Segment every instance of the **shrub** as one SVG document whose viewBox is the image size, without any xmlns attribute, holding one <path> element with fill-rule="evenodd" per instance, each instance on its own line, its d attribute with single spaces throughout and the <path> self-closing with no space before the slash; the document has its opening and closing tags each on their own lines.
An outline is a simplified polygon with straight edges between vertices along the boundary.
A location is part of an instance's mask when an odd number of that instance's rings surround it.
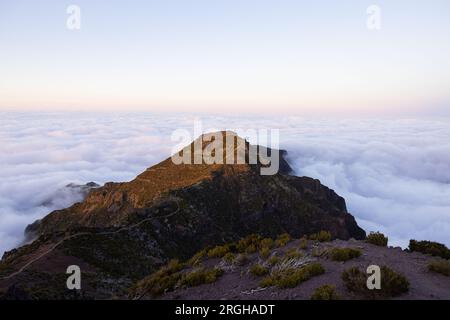
<svg viewBox="0 0 450 320">
<path fill-rule="evenodd" d="M 297 249 L 293 248 L 292 248 L 285 253 L 284 258 L 287 259 L 294 259 L 303 257 L 303 254 L 297 251 Z"/>
<path fill-rule="evenodd" d="M 267 274 L 268 274 L 269 270 L 265 267 L 258 263 L 256 263 L 250 268 L 250 272 L 255 276 L 263 276 Z"/>
<path fill-rule="evenodd" d="M 171 273 L 177 272 L 181 270 L 185 267 L 185 264 L 179 262 L 179 260 L 175 259 L 173 259 L 169 261 L 165 267 L 166 270 Z"/>
<path fill-rule="evenodd" d="M 328 231 L 323 231 L 323 230 L 319 232 L 311 235 L 309 237 L 310 240 L 313 240 L 321 242 L 327 242 L 331 241 L 332 237 L 330 232 Z"/>
<path fill-rule="evenodd" d="M 439 273 L 446 276 L 450 276 L 450 261 L 446 260 L 442 260 L 438 261 L 433 261 L 428 264 L 428 270 L 438 273 Z"/>
<path fill-rule="evenodd" d="M 262 248 L 266 248 L 270 249 L 273 248 L 274 244 L 274 240 L 270 238 L 265 238 L 260 241 L 260 247 Z"/>
<path fill-rule="evenodd" d="M 133 290 L 135 295 L 141 296 L 148 293 L 153 296 L 156 296 L 168 291 L 172 291 L 178 283 L 182 276 L 180 272 L 185 266 L 177 260 L 171 260 L 166 265 L 162 267 L 157 271 L 140 281 Z"/>
<path fill-rule="evenodd" d="M 302 238 L 300 239 L 300 243 L 299 245 L 300 249 L 304 250 L 307 249 L 307 240 L 306 238 Z"/>
<path fill-rule="evenodd" d="M 333 248 L 329 253 L 330 258 L 335 261 L 345 261 L 359 257 L 361 255 L 361 251 L 356 249 L 350 248 Z"/>
<path fill-rule="evenodd" d="M 412 252 L 416 251 L 421 253 L 428 254 L 433 256 L 437 256 L 441 257 L 445 259 L 450 259 L 450 250 L 443 244 L 435 242 L 427 241 L 422 241 L 410 240 L 409 246 L 409 250 Z"/>
<path fill-rule="evenodd" d="M 211 269 L 202 268 L 197 270 L 192 271 L 184 276 L 181 281 L 181 284 L 190 287 L 192 287 L 204 284 L 211 283 L 215 282 L 223 273 L 223 270 L 219 268 L 215 268 Z"/>
<path fill-rule="evenodd" d="M 302 282 L 306 281 L 315 276 L 322 275 L 325 271 L 321 264 L 317 263 L 313 263 L 298 269 L 290 269 L 292 268 L 277 271 L 272 273 L 270 276 L 266 277 L 260 282 L 260 286 L 265 287 L 272 286 L 276 286 L 279 288 L 292 288 L 298 286 Z"/>
<path fill-rule="evenodd" d="M 245 253 L 250 254 L 255 253 L 257 250 L 257 246 L 255 244 L 251 244 L 245 249 Z"/>
<path fill-rule="evenodd" d="M 263 288 L 274 286 L 274 282 L 272 278 L 273 277 L 267 276 L 269 277 L 265 277 L 259 282 L 259 286 Z"/>
<path fill-rule="evenodd" d="M 366 239 L 366 242 L 374 245 L 383 247 L 387 247 L 388 243 L 388 238 L 383 234 L 379 232 L 370 232 Z"/>
<path fill-rule="evenodd" d="M 165 292 L 174 290 L 175 287 L 181 278 L 181 274 L 177 273 L 165 275 L 163 274 L 157 273 L 145 279 L 138 285 L 141 288 L 138 290 L 141 294 L 148 293 L 153 296 L 157 296 L 162 294 Z"/>
<path fill-rule="evenodd" d="M 243 253 L 245 252 L 250 253 L 249 251 L 256 252 L 257 249 L 262 239 L 263 238 L 259 235 L 255 234 L 251 234 L 239 240 L 239 241 L 236 246 L 236 248 L 238 252 Z"/>
<path fill-rule="evenodd" d="M 340 298 L 338 294 L 336 292 L 336 287 L 333 285 L 325 285 L 315 289 L 315 290 L 311 297 L 311 300 L 339 300 Z"/>
<path fill-rule="evenodd" d="M 223 258 L 224 261 L 228 263 L 233 263 L 235 259 L 235 255 L 231 252 L 228 252 Z"/>
<path fill-rule="evenodd" d="M 279 235 L 275 242 L 275 244 L 277 247 L 281 247 L 286 246 L 287 243 L 291 240 L 291 236 L 287 233 L 282 233 L 284 234 Z"/>
<path fill-rule="evenodd" d="M 278 257 L 274 255 L 275 256 L 270 257 L 267 262 L 272 266 L 275 265 L 280 262 L 281 259 Z"/>
<path fill-rule="evenodd" d="M 265 259 L 268 258 L 271 252 L 271 250 L 267 247 L 263 247 L 259 252 L 261 257 Z"/>
<path fill-rule="evenodd" d="M 202 262 L 203 258 L 207 256 L 208 250 L 206 249 L 204 249 L 198 252 L 187 261 L 187 264 L 191 266 L 196 266 L 200 264 Z"/>
<path fill-rule="evenodd" d="M 342 277 L 347 289 L 351 292 L 353 292 L 367 298 L 374 299 L 380 299 L 396 297 L 409 291 L 409 282 L 402 274 L 398 273 L 386 266 L 381 266 L 381 289 L 368 290 L 367 285 L 367 274 L 360 271 L 357 267 L 353 267 L 343 272 Z"/>
<path fill-rule="evenodd" d="M 207 254 L 209 258 L 221 258 L 225 256 L 226 254 L 230 252 L 230 248 L 229 245 L 225 245 L 221 246 L 217 246 L 210 250 L 209 250 Z"/>
</svg>

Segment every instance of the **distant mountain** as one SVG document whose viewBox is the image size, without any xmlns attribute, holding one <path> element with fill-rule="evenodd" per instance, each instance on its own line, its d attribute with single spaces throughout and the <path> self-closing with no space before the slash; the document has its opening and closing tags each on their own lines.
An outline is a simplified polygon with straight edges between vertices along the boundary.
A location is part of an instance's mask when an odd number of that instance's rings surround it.
<svg viewBox="0 0 450 320">
<path fill-rule="evenodd" d="M 85 200 L 66 209 L 55 211 L 26 229 L 38 238 L 30 244 L 5 254 L 0 264 L 0 291 L 6 292 L 8 297 L 23 298 L 107 298 L 127 296 L 128 289 L 171 259 L 187 259 L 202 248 L 235 241 L 252 233 L 274 238 L 283 233 L 298 237 L 327 230 L 333 238 L 346 239 L 365 239 L 365 233 L 347 211 L 344 199 L 315 179 L 289 175 L 291 170 L 284 157 L 287 152 L 259 147 L 260 160 L 253 164 L 249 164 L 254 146 L 231 132 L 214 133 L 244 147 L 246 164 L 209 164 L 208 159 L 203 159 L 200 164 L 174 164 L 171 157 L 148 169 L 128 183 L 108 183 L 101 187 L 92 186 Z M 70 265 L 79 265 L 83 275 L 83 287 L 79 293 L 65 289 L 66 268 Z M 261 175 L 261 169 L 268 166 L 264 155 L 271 155 L 280 154 L 279 172 L 274 175 Z M 193 160 L 199 144 L 203 150 L 211 147 L 212 142 L 205 142 L 203 135 L 178 153 L 180 157 L 190 152 Z M 224 146 L 222 159 L 229 159 L 231 155 L 237 156 L 238 151 Z"/>
</svg>

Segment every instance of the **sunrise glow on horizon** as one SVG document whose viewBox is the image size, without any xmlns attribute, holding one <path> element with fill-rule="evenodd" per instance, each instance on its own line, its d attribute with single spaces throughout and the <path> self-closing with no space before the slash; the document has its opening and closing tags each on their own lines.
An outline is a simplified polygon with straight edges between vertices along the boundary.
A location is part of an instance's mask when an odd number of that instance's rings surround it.
<svg viewBox="0 0 450 320">
<path fill-rule="evenodd" d="M 216 111 L 249 112 L 322 113 L 399 114 L 411 112 L 431 115 L 450 113 L 450 2 L 442 0 L 429 1 L 376 1 L 382 12 L 381 30 L 369 30 L 366 24 L 369 1 L 349 1 L 331 4 L 327 1 L 152 1 L 135 1 L 124 3 L 116 1 L 47 1 L 0 1 L 0 111 L 54 111 L 180 111 L 207 112 Z M 67 6 L 75 4 L 81 8 L 81 30 L 67 30 Z"/>
</svg>

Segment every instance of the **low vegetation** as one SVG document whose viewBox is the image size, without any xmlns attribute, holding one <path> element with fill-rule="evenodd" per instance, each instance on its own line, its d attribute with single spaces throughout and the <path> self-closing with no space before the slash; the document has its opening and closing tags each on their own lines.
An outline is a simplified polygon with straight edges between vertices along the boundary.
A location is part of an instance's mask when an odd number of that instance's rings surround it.
<svg viewBox="0 0 450 320">
<path fill-rule="evenodd" d="M 274 246 L 274 240 L 270 238 L 265 238 L 260 241 L 260 246 L 261 248 L 265 248 L 272 249 Z"/>
<path fill-rule="evenodd" d="M 286 246 L 289 241 L 291 240 L 291 236 L 287 233 L 282 233 L 284 234 L 279 235 L 275 242 L 275 245 L 278 247 L 282 247 Z"/>
<path fill-rule="evenodd" d="M 251 234 L 241 239 L 236 245 L 236 249 L 241 253 L 253 253 L 257 251 L 260 247 L 260 243 L 263 238 L 259 235 L 255 234 Z"/>
<path fill-rule="evenodd" d="M 361 256 L 361 251 L 357 249 L 351 248 L 333 248 L 328 253 L 331 260 L 338 261 L 347 261 L 358 257 Z"/>
<path fill-rule="evenodd" d="M 218 268 L 206 269 L 208 268 L 200 268 L 200 269 L 192 271 L 183 276 L 181 280 L 181 285 L 192 287 L 215 282 L 224 272 L 222 269 Z"/>
<path fill-rule="evenodd" d="M 284 256 L 285 259 L 297 259 L 303 257 L 303 253 L 299 252 L 296 248 L 292 248 L 287 251 L 286 252 Z"/>
<path fill-rule="evenodd" d="M 401 274 L 386 266 L 381 266 L 381 289 L 369 290 L 367 287 L 367 279 L 368 275 L 356 267 L 352 267 L 342 273 L 342 279 L 346 286 L 347 290 L 368 299 L 383 299 L 397 297 L 409 291 L 409 281 Z"/>
<path fill-rule="evenodd" d="M 314 234 L 311 234 L 309 237 L 310 241 L 311 240 L 322 242 L 328 242 L 332 240 L 332 236 L 330 232 L 328 231 L 323 231 L 323 230 L 319 232 Z"/>
<path fill-rule="evenodd" d="M 235 262 L 236 257 L 232 252 L 228 252 L 223 258 L 224 261 L 231 264 Z"/>
<path fill-rule="evenodd" d="M 162 267 L 156 272 L 140 281 L 132 291 L 134 296 L 141 296 L 147 294 L 154 296 L 160 295 L 165 292 L 174 290 L 174 289 L 181 279 L 183 274 L 180 271 L 186 266 L 177 260 L 171 260 L 168 264 Z"/>
<path fill-rule="evenodd" d="M 300 239 L 300 243 L 299 245 L 300 249 L 304 250 L 307 249 L 307 243 L 308 245 L 307 238 L 304 237 Z"/>
<path fill-rule="evenodd" d="M 264 259 L 267 259 L 270 255 L 271 251 L 270 248 L 266 247 L 263 247 L 259 252 L 261 257 Z"/>
<path fill-rule="evenodd" d="M 428 270 L 432 271 L 433 272 L 439 273 L 445 276 L 450 276 L 450 261 L 446 260 L 436 260 L 438 261 L 433 261 L 428 264 Z"/>
<path fill-rule="evenodd" d="M 191 287 L 214 282 L 225 272 L 219 268 L 207 268 L 201 267 L 187 273 L 183 271 L 187 264 L 180 263 L 178 260 L 171 260 L 168 264 L 162 267 L 157 271 L 140 281 L 138 283 L 131 291 L 131 292 L 134 297 L 138 297 L 146 295 L 158 296 L 166 292 L 172 291 L 181 286 Z"/>
<path fill-rule="evenodd" d="M 187 264 L 190 266 L 196 266 L 202 263 L 203 259 L 207 256 L 208 250 L 209 249 L 204 249 L 198 252 L 187 261 Z"/>
<path fill-rule="evenodd" d="M 429 241 L 422 241 L 410 240 L 409 246 L 409 250 L 412 252 L 420 252 L 425 254 L 429 254 L 429 255 L 441 257 L 445 259 L 450 259 L 450 250 L 443 244 L 435 242 Z"/>
<path fill-rule="evenodd" d="M 274 255 L 268 259 L 267 262 L 268 264 L 272 266 L 275 265 L 280 262 L 281 259 L 279 259 L 281 258 L 275 255 Z"/>
<path fill-rule="evenodd" d="M 259 276 L 257 277 L 263 276 L 268 274 L 269 272 L 268 268 L 267 268 L 262 265 L 258 263 L 255 263 L 250 269 L 250 273 L 254 275 L 255 276 Z"/>
<path fill-rule="evenodd" d="M 339 300 L 340 298 L 336 291 L 336 287 L 333 285 L 325 285 L 320 287 L 316 288 L 311 297 L 311 300 Z"/>
<path fill-rule="evenodd" d="M 388 237 L 387 237 L 383 234 L 379 232 L 372 232 L 367 236 L 366 241 L 366 242 L 374 245 L 383 247 L 387 247 L 388 243 Z"/>
<path fill-rule="evenodd" d="M 293 288 L 297 286 L 302 282 L 306 281 L 315 276 L 322 275 L 325 271 L 321 264 L 317 263 L 313 263 L 302 267 L 298 269 L 290 268 L 279 270 L 273 271 L 270 275 L 266 277 L 260 282 L 260 286 L 265 287 L 275 286 L 279 288 Z"/>
<path fill-rule="evenodd" d="M 228 245 L 225 245 L 221 246 L 217 246 L 208 251 L 207 255 L 208 255 L 209 258 L 221 258 L 225 256 L 226 254 L 230 253 L 230 246 Z"/>
</svg>

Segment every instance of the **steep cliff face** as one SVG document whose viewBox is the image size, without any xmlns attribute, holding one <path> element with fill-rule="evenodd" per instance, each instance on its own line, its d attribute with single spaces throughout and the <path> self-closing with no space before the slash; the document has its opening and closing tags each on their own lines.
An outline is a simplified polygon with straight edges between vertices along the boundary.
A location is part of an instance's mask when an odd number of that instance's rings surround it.
<svg viewBox="0 0 450 320">
<path fill-rule="evenodd" d="M 203 247 L 234 241 L 251 233 L 274 237 L 285 232 L 295 237 L 324 230 L 330 231 L 333 237 L 343 239 L 355 238 L 360 239 L 365 238 L 365 232 L 358 227 L 353 217 L 347 212 L 344 199 L 318 181 L 307 177 L 297 177 L 288 175 L 290 168 L 283 156 L 285 151 L 269 150 L 269 154 L 280 153 L 279 173 L 272 175 L 261 175 L 261 168 L 268 165 L 264 160 L 249 164 L 251 146 L 233 133 L 222 132 L 222 136 L 231 136 L 235 142 L 244 144 L 246 164 L 207 164 L 205 159 L 201 164 L 174 164 L 170 158 L 148 169 L 131 182 L 123 183 L 108 183 L 103 187 L 92 190 L 84 201 L 66 209 L 53 212 L 27 229 L 38 238 L 33 243 L 7 254 L 0 264 L 0 287 L 9 290 L 20 288 L 22 296 L 26 291 L 32 297 L 43 287 L 54 293 L 56 297 L 74 297 L 64 289 L 65 282 L 60 284 L 56 292 L 52 287 L 64 273 L 69 264 L 83 265 L 87 285 L 83 290 L 84 297 L 111 297 L 153 271 L 170 258 L 186 259 Z M 200 143 L 203 151 L 210 143 L 197 140 L 179 152 L 179 156 L 194 148 L 195 143 Z M 230 156 L 230 150 L 237 155 L 237 149 L 223 149 L 224 159 Z"/>
</svg>

